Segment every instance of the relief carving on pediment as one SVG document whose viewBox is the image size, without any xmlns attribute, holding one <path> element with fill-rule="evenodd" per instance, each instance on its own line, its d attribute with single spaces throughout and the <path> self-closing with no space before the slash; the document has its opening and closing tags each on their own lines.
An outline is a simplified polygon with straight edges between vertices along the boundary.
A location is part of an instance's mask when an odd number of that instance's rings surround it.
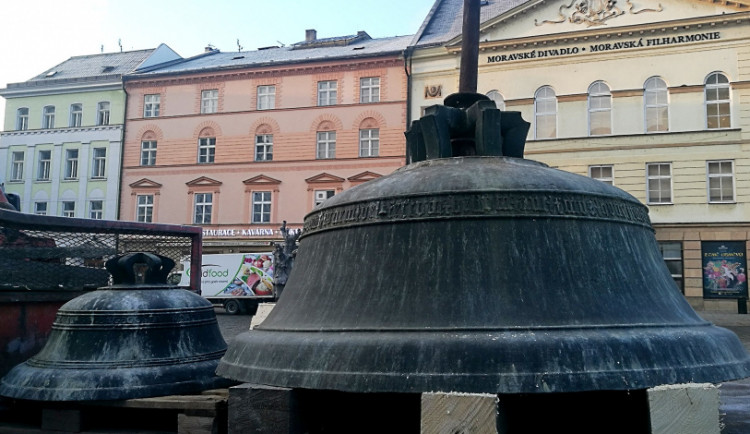
<svg viewBox="0 0 750 434">
<path fill-rule="evenodd" d="M 617 4 L 618 0 L 571 0 L 570 4 L 563 4 L 559 9 L 559 17 L 555 20 L 545 20 L 541 21 L 535 20 L 535 25 L 540 26 L 546 24 L 558 24 L 566 22 L 574 24 L 583 24 L 589 27 L 593 26 L 606 25 L 606 21 L 625 14 L 638 14 L 646 12 L 662 12 L 664 7 L 659 3 L 657 9 L 647 8 L 639 8 L 630 0 L 625 1 L 627 8 L 621 9 Z"/>
</svg>

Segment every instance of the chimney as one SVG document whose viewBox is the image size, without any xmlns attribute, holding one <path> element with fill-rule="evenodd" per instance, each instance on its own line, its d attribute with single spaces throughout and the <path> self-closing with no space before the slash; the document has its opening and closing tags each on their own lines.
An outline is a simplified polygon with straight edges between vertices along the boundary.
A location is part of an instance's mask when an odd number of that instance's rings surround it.
<svg viewBox="0 0 750 434">
<path fill-rule="evenodd" d="M 305 42 L 311 42 L 316 40 L 317 34 L 316 30 L 314 29 L 310 29 L 306 30 Z"/>
</svg>

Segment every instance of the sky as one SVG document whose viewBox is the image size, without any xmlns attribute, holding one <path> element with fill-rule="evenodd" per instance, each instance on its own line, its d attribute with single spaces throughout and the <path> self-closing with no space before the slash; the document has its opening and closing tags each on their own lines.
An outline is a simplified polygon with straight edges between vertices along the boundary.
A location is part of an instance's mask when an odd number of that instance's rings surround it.
<svg viewBox="0 0 750 434">
<path fill-rule="evenodd" d="M 3 2 L 3 22 L 0 26 L 0 88 L 6 88 L 8 83 L 23 82 L 74 56 L 121 51 L 155 48 L 163 42 L 184 58 L 199 54 L 210 44 L 224 52 L 238 51 L 238 39 L 243 51 L 281 44 L 288 45 L 305 40 L 305 29 L 316 29 L 318 38 L 351 35 L 363 30 L 374 38 L 415 34 L 435 1 L 433 0 L 25 0 Z M 0 120 L 4 119 L 5 98 L 0 98 Z"/>
</svg>

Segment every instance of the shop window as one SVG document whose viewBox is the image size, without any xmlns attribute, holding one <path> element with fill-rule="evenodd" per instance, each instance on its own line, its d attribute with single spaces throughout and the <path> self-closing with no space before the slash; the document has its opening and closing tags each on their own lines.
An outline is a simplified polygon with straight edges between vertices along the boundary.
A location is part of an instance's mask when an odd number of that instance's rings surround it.
<svg viewBox="0 0 750 434">
<path fill-rule="evenodd" d="M 659 248 L 667 267 L 679 290 L 684 293 L 683 265 L 682 248 L 682 242 L 659 242 Z"/>
</svg>

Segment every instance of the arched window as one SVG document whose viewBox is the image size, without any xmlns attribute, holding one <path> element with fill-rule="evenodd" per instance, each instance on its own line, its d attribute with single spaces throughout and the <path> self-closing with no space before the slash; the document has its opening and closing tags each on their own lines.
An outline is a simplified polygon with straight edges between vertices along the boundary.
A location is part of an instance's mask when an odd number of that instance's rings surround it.
<svg viewBox="0 0 750 434">
<path fill-rule="evenodd" d="M 554 90 L 549 86 L 543 86 L 536 91 L 535 96 L 534 108 L 535 114 L 535 139 L 545 139 L 556 138 L 557 106 L 557 99 Z"/>
<path fill-rule="evenodd" d="M 645 122 L 645 130 L 647 133 L 652 132 L 665 132 L 669 130 L 668 121 L 668 90 L 665 81 L 659 77 L 651 77 L 644 83 L 644 100 Z"/>
<path fill-rule="evenodd" d="M 588 104 L 589 126 L 589 133 L 591 136 L 600 135 L 607 135 L 612 133 L 612 96 L 608 85 L 601 81 L 598 81 L 591 84 L 588 90 Z"/>
<path fill-rule="evenodd" d="M 490 98 L 490 100 L 494 101 L 496 105 L 499 110 L 505 110 L 505 103 L 504 98 L 500 92 L 496 90 L 491 90 L 485 95 Z"/>
<path fill-rule="evenodd" d="M 728 77 L 720 72 L 713 72 L 707 78 L 705 84 L 706 125 L 708 129 L 731 128 L 730 98 L 730 89 Z"/>
</svg>

